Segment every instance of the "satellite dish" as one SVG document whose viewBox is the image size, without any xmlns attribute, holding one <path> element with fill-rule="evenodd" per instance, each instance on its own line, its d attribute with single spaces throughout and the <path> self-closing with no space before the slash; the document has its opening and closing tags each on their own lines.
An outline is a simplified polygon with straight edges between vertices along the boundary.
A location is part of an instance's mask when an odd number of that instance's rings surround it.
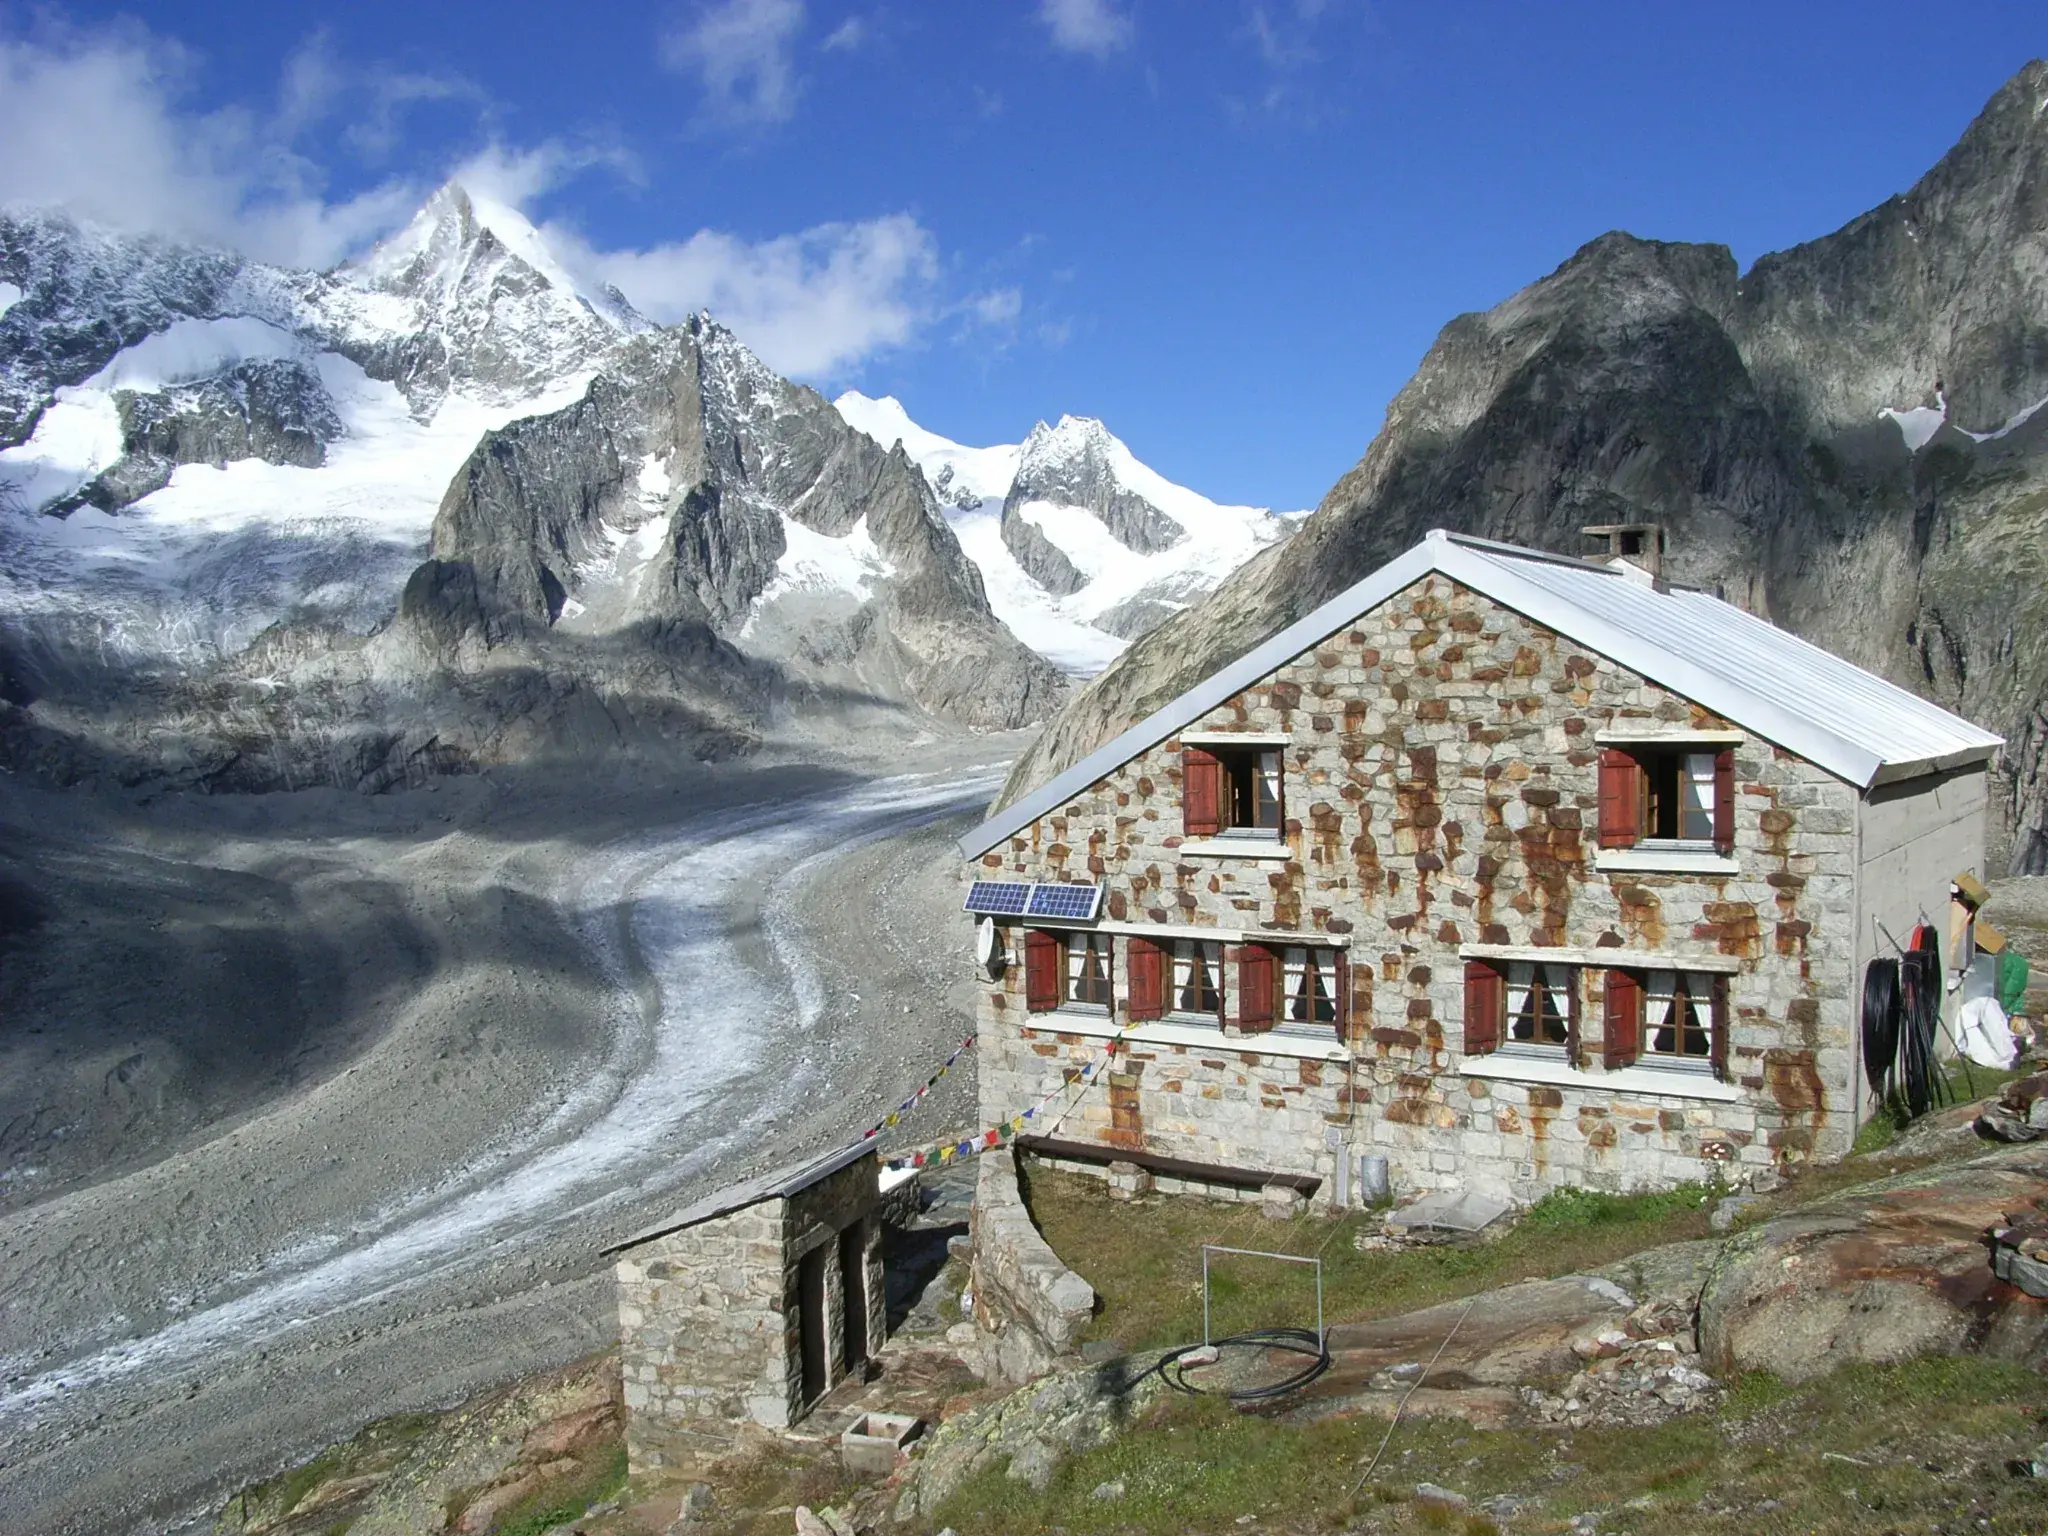
<svg viewBox="0 0 2048 1536">
<path fill-rule="evenodd" d="M 984 916 L 976 926 L 976 958 L 978 963 L 990 977 L 1001 975 L 1005 959 L 1003 948 L 998 938 L 996 927 L 992 917 Z"/>
</svg>

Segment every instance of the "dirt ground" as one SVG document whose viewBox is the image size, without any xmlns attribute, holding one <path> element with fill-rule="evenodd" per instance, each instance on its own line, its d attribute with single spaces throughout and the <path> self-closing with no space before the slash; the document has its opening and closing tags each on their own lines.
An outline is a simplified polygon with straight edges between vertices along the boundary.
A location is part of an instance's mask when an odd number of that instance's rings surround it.
<svg viewBox="0 0 2048 1536">
<path fill-rule="evenodd" d="M 606 1347 L 616 1331 L 602 1245 L 703 1190 L 859 1130 L 911 1091 L 968 1032 L 966 944 L 953 849 L 1014 743 L 925 742 L 898 763 L 679 770 L 671 782 L 535 784 L 480 777 L 371 800 L 339 795 L 98 799 L 0 785 L 0 1532 L 177 1528 L 227 1491 L 392 1413 L 433 1406 Z M 912 1140 L 966 1124 L 974 1099 L 971 1052 L 898 1134 Z M 695 1055 L 722 1071 L 668 1104 L 664 1083 L 697 1084 Z"/>
</svg>

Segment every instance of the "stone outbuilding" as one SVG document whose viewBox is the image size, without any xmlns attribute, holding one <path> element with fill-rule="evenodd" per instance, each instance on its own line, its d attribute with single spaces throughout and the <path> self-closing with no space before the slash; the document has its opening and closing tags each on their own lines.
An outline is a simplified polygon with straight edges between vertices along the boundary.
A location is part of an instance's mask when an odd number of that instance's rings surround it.
<svg viewBox="0 0 2048 1536">
<path fill-rule="evenodd" d="M 1673 586 L 1626 560 L 1597 563 L 1439 532 L 999 812 L 961 841 L 987 974 L 978 1006 L 983 1120 L 1035 1103 L 1120 1035 L 1116 1063 L 1063 1114 L 1056 1153 L 1245 1190 L 1286 1179 L 1321 1203 L 1345 1202 L 1384 1156 L 1398 1190 L 1463 1188 L 1523 1200 L 1559 1185 L 1638 1188 L 1844 1156 L 1873 1102 L 1861 1064 L 1858 1007 L 1865 965 L 1947 908 L 1957 871 L 1983 872 L 1988 770 L 2001 739 L 1708 593 Z"/>
<path fill-rule="evenodd" d="M 835 1385 L 862 1372 L 885 1333 L 878 1160 L 871 1145 L 860 1144 L 723 1189 L 605 1251 L 615 1258 L 630 1466 L 636 1473 L 673 1464 L 684 1451 L 701 1453 L 748 1420 L 776 1429 L 794 1425 Z"/>
</svg>

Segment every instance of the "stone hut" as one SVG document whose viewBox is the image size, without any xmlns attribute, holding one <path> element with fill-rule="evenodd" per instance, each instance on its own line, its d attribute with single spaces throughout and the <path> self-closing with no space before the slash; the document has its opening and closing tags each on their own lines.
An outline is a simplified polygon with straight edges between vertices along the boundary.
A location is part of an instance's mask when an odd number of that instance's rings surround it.
<svg viewBox="0 0 2048 1536">
<path fill-rule="evenodd" d="M 630 1466 L 635 1473 L 675 1463 L 679 1451 L 699 1452 L 729 1438 L 741 1420 L 781 1429 L 801 1420 L 832 1387 L 862 1371 L 885 1331 L 877 1159 L 871 1146 L 857 1144 L 824 1157 L 785 1167 L 725 1189 L 605 1251 L 615 1258 Z"/>
<path fill-rule="evenodd" d="M 1116 1041 L 1116 1058 L 1066 1113 L 1050 1156 L 1136 1166 L 1136 1175 L 1245 1190 L 1281 1184 L 1341 1204 L 1384 1156 L 1398 1190 L 1463 1189 L 1524 1201 L 1562 1184 L 1626 1190 L 1844 1156 L 1873 1101 L 1862 1066 L 1858 1011 L 1865 965 L 1947 906 L 1953 876 L 1983 869 L 1988 770 L 2001 739 L 1710 594 L 1671 585 L 1626 559 L 1601 564 L 1438 532 L 1001 811 L 961 841 L 987 974 L 978 1006 L 983 1119 L 1033 1104 Z"/>
</svg>

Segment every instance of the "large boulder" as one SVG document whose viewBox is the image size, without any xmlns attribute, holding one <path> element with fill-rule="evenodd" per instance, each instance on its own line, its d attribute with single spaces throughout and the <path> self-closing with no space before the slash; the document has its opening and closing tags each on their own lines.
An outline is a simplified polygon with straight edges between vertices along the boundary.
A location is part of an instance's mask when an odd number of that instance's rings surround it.
<svg viewBox="0 0 2048 1536">
<path fill-rule="evenodd" d="M 1931 1353 L 1979 1352 L 2032 1365 L 2048 1364 L 2048 1305 L 1993 1275 L 1987 1233 L 2013 1215 L 2048 1209 L 2048 1149 L 2022 1145 L 1964 1163 L 1883 1180 L 1777 1217 L 1729 1240 L 1701 1293 L 1698 1325 L 1702 1353 L 1709 1371 L 1769 1370 L 1789 1381 L 1802 1381 L 1855 1361 L 1888 1362 Z"/>
</svg>

